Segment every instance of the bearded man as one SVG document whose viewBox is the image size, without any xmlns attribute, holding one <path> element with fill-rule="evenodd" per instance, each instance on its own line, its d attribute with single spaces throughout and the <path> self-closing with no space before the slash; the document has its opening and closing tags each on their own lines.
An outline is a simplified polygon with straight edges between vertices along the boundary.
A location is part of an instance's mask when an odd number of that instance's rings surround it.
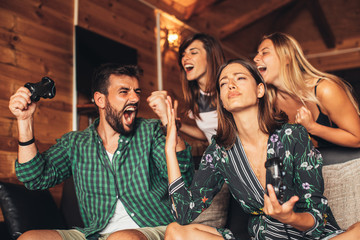
<svg viewBox="0 0 360 240">
<path fill-rule="evenodd" d="M 164 150 L 165 140 L 163 128 L 159 120 L 137 118 L 141 90 L 138 83 L 142 71 L 136 66 L 112 64 L 104 64 L 95 71 L 92 84 L 92 92 L 95 104 L 99 112 L 99 118 L 85 130 L 70 132 L 58 139 L 56 144 L 43 153 L 39 153 L 34 141 L 33 120 L 36 104 L 30 100 L 31 92 L 23 86 L 10 98 L 9 109 L 17 118 L 19 134 L 19 146 L 18 159 L 16 163 L 16 173 L 19 180 L 29 189 L 46 189 L 62 182 L 72 175 L 82 218 L 85 224 L 84 228 L 64 230 L 30 230 L 20 236 L 19 240 L 40 239 L 70 240 L 99 239 L 103 240 L 128 239 L 163 239 L 166 226 L 174 220 L 171 214 L 167 188 L 168 184 L 166 162 Z M 193 170 L 190 148 L 179 138 L 177 148 L 177 153 L 181 170 L 184 178 L 191 182 Z"/>
</svg>

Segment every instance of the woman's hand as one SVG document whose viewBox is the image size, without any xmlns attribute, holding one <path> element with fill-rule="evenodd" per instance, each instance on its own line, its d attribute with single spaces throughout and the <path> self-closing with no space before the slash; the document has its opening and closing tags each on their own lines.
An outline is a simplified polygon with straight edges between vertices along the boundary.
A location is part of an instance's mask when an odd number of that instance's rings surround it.
<svg viewBox="0 0 360 240">
<path fill-rule="evenodd" d="M 174 103 L 174 107 L 173 108 L 171 97 L 167 96 L 166 102 L 167 106 L 167 131 L 165 149 L 166 153 L 169 153 L 176 152 L 177 138 L 177 130 L 175 121 L 178 104 L 178 103 L 175 99 Z"/>
<path fill-rule="evenodd" d="M 306 212 L 299 212 L 295 213 L 293 210 L 294 206 L 299 199 L 299 196 L 293 196 L 286 202 L 282 204 L 279 203 L 272 185 L 268 183 L 267 187 L 269 195 L 264 194 L 264 203 L 263 212 L 267 215 L 285 224 L 288 224 L 301 231 L 305 231 L 309 229 L 314 226 L 315 222 L 314 217 L 310 213 Z"/>
<path fill-rule="evenodd" d="M 263 210 L 265 214 L 270 216 L 275 219 L 283 223 L 288 224 L 292 223 L 293 220 L 295 216 L 295 212 L 293 210 L 295 203 L 300 199 L 296 196 L 292 196 L 288 201 L 281 205 L 278 200 L 275 193 L 273 186 L 269 183 L 267 186 L 269 196 L 265 194 L 264 197 L 264 205 Z"/>
<path fill-rule="evenodd" d="M 303 106 L 297 110 L 297 113 L 295 117 L 295 123 L 297 123 L 303 125 L 307 130 L 310 133 L 316 123 L 314 120 L 312 115 L 310 111 L 307 107 Z"/>
<path fill-rule="evenodd" d="M 176 100 L 174 103 L 174 108 L 173 108 L 171 99 L 168 95 L 167 100 L 167 117 L 168 119 L 166 141 L 165 146 L 165 150 L 168 172 L 168 177 L 169 183 L 171 183 L 181 176 L 180 168 L 179 167 L 177 158 L 176 153 L 176 149 L 180 147 L 176 145 L 184 145 L 179 148 L 185 148 L 185 144 L 181 139 L 179 140 L 178 138 L 176 125 L 175 121 L 177 108 L 178 104 Z M 178 144 L 178 141 L 180 141 L 180 144 Z"/>
</svg>

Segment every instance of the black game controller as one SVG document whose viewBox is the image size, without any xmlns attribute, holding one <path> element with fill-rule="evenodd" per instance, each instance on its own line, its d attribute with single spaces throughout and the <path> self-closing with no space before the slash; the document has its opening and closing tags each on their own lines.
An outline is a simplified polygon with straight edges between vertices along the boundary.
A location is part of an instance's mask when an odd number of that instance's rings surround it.
<svg viewBox="0 0 360 240">
<path fill-rule="evenodd" d="M 50 98 L 50 99 L 54 97 L 56 93 L 56 90 L 54 81 L 48 77 L 43 77 L 41 81 L 36 83 L 26 83 L 24 86 L 30 90 L 31 94 L 32 94 L 30 98 L 33 101 L 31 102 L 36 102 L 40 100 L 40 97 L 46 98 Z"/>
<path fill-rule="evenodd" d="M 266 185 L 270 183 L 273 187 L 278 200 L 282 204 L 283 202 L 284 192 L 286 188 L 287 187 L 283 185 L 282 177 L 283 178 L 285 174 L 282 170 L 283 166 L 283 164 L 280 158 L 278 157 L 268 159 L 265 163 L 266 171 Z M 266 189 L 266 193 L 268 193 L 267 191 Z"/>
</svg>

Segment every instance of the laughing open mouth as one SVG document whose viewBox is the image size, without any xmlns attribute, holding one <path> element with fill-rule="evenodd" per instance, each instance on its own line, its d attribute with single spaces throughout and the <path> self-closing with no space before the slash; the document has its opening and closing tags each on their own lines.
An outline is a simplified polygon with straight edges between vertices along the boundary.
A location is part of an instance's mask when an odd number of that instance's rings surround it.
<svg viewBox="0 0 360 240">
<path fill-rule="evenodd" d="M 264 73 L 267 69 L 267 67 L 265 66 L 260 65 L 262 66 L 257 66 L 257 68 L 260 73 Z"/>
<path fill-rule="evenodd" d="M 194 65 L 190 64 L 185 64 L 184 67 L 186 71 L 187 72 L 191 71 L 194 67 Z"/>
</svg>

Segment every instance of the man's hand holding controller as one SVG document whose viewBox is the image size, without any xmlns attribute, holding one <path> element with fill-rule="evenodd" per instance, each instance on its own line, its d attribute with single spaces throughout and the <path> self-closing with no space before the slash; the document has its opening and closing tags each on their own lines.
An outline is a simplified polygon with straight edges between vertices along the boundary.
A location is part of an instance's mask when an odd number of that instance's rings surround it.
<svg viewBox="0 0 360 240">
<path fill-rule="evenodd" d="M 36 83 L 26 83 L 24 87 L 20 87 L 15 94 L 10 97 L 9 108 L 12 113 L 17 119 L 18 124 L 19 144 L 19 152 L 18 159 L 19 163 L 23 163 L 28 161 L 33 158 L 36 154 L 37 150 L 35 144 L 33 144 L 35 141 L 33 129 L 33 115 L 36 109 L 36 103 L 41 97 L 46 98 L 51 98 L 55 96 L 55 86 L 54 81 L 47 77 L 44 77 L 40 82 Z"/>
</svg>

